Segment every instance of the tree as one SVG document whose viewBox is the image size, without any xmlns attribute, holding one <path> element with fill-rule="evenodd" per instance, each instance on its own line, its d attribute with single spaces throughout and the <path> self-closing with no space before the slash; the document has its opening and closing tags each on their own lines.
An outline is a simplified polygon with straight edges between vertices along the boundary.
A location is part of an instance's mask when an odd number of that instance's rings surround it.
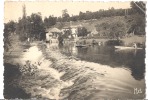
<svg viewBox="0 0 148 100">
<path fill-rule="evenodd" d="M 146 12 L 146 4 L 142 1 L 136 2 L 132 1 L 130 4 L 132 8 L 133 12 L 137 13 L 138 12 L 140 14 L 145 14 Z"/>
<path fill-rule="evenodd" d="M 64 30 L 64 33 L 62 37 L 65 38 L 67 38 L 72 35 L 72 32 L 70 27 L 68 30 Z"/>
<path fill-rule="evenodd" d="M 13 21 L 11 21 L 9 22 L 4 24 L 4 48 L 7 52 L 9 50 L 9 46 L 11 46 L 11 38 L 12 40 L 11 36 L 13 32 L 14 33 L 16 29 L 16 25 L 17 23 Z"/>
<path fill-rule="evenodd" d="M 78 16 L 73 16 L 73 14 L 71 18 L 70 16 L 70 21 L 77 21 L 78 20 Z"/>
<path fill-rule="evenodd" d="M 34 38 L 39 40 L 40 39 L 42 38 L 40 37 L 45 37 L 45 31 L 44 24 L 42 20 L 42 17 L 40 13 L 32 13 L 31 16 L 28 16 L 24 19 L 25 18 L 20 18 L 16 27 L 16 33 L 19 34 L 20 38 L 21 41 L 25 41 L 27 38 Z M 24 26 L 24 21 L 25 19 L 25 29 Z"/>
<path fill-rule="evenodd" d="M 70 17 L 68 13 L 67 9 L 63 9 L 65 10 L 62 10 L 62 15 L 63 21 L 69 21 L 69 17 Z"/>
<path fill-rule="evenodd" d="M 146 23 L 145 19 L 146 21 L 145 16 L 141 15 L 137 13 L 138 14 L 131 15 L 129 18 L 131 19 L 127 21 L 129 28 L 127 33 L 134 33 L 136 35 L 143 35 L 147 32 L 145 32 Z"/>
<path fill-rule="evenodd" d="M 87 36 L 88 32 L 86 28 L 84 27 L 79 27 L 78 30 L 78 37 L 82 36 L 84 36 L 82 37 Z"/>
<path fill-rule="evenodd" d="M 27 37 L 26 28 L 27 30 L 26 25 L 27 24 L 26 21 L 27 23 L 26 18 L 26 6 L 24 4 L 22 7 L 23 16 L 22 17 L 22 23 L 23 27 L 22 25 L 23 29 L 22 32 L 23 30 L 22 34 L 25 34 Z"/>
<path fill-rule="evenodd" d="M 44 20 L 44 24 L 46 28 L 49 28 L 49 21 L 47 17 L 45 17 Z"/>
<path fill-rule="evenodd" d="M 143 35 L 147 32 L 145 32 L 146 22 L 146 16 L 145 18 L 146 14 L 145 16 L 146 7 L 145 3 L 141 1 L 139 2 L 133 2 L 133 1 L 130 3 L 132 8 L 131 9 L 133 13 L 129 18 L 131 20 L 127 20 L 128 25 L 129 23 L 129 28 L 128 33 L 133 33 L 137 35 Z"/>
<path fill-rule="evenodd" d="M 16 22 L 12 21 L 9 22 L 3 25 L 5 26 L 4 29 L 4 33 L 10 33 L 8 32 L 13 33 L 14 33 L 16 29 Z"/>
<path fill-rule="evenodd" d="M 47 17 L 49 18 L 45 17 L 44 22 L 45 27 L 48 28 L 56 24 L 57 20 L 57 17 L 51 16 Z"/>
<path fill-rule="evenodd" d="M 126 33 L 126 24 L 124 22 L 120 21 L 111 21 L 109 22 L 103 22 L 97 25 L 96 24 L 96 29 L 98 32 L 100 36 L 114 39 L 118 39 L 120 37 L 124 36 Z"/>
<path fill-rule="evenodd" d="M 95 26 L 97 31 L 98 31 L 98 35 L 102 37 L 105 36 L 106 37 L 110 36 L 109 35 L 110 30 L 109 32 L 110 28 L 110 24 L 107 22 L 103 22 L 99 24 L 98 24 Z"/>
<path fill-rule="evenodd" d="M 33 13 L 30 18 L 31 22 L 30 25 L 31 23 L 31 30 L 30 34 L 31 32 L 30 36 L 31 38 L 40 39 L 41 34 L 42 35 L 45 35 L 45 30 L 44 26 L 41 15 L 38 13 L 37 14 Z"/>
<path fill-rule="evenodd" d="M 110 28 L 109 32 L 110 38 L 117 39 L 118 39 L 126 34 L 126 26 L 123 22 L 119 21 L 114 21 L 116 22 L 112 22 L 110 25 L 110 26 L 109 30 Z"/>
<path fill-rule="evenodd" d="M 16 33 L 19 34 L 20 40 L 22 40 L 23 41 L 27 39 L 28 34 L 27 33 L 27 28 L 28 30 L 27 26 L 27 22 L 26 11 L 26 7 L 24 4 L 22 7 L 22 14 L 23 12 L 22 18 L 19 18 L 18 23 L 16 26 Z"/>
<path fill-rule="evenodd" d="M 79 14 L 79 20 L 84 20 L 85 16 L 85 13 L 84 13 L 80 11 Z"/>
</svg>

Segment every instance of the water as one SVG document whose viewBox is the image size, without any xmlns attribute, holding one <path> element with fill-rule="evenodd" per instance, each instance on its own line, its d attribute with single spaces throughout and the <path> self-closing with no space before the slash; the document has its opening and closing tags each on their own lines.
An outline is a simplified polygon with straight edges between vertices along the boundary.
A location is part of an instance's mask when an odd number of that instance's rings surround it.
<svg viewBox="0 0 148 100">
<path fill-rule="evenodd" d="M 109 65 L 109 66 L 114 68 L 115 67 L 119 67 L 125 69 L 127 69 L 131 71 L 131 74 L 135 80 L 139 80 L 144 79 L 145 67 L 145 50 L 124 50 L 118 51 L 112 46 L 97 46 L 97 45 L 86 47 L 75 47 L 74 44 L 70 44 L 66 45 L 60 46 L 61 53 L 62 53 L 68 56 L 74 56 L 81 59 L 82 60 L 86 61 L 93 62 L 105 65 Z"/>
<path fill-rule="evenodd" d="M 47 48 L 42 44 L 38 46 L 33 46 L 28 49 L 27 52 L 24 52 L 23 56 L 19 59 L 22 64 L 27 60 L 29 60 L 33 63 L 41 62 L 41 66 L 37 66 L 39 71 L 33 76 L 26 76 L 22 77 L 19 81 L 19 85 L 27 94 L 31 94 L 31 98 L 43 99 L 47 99 L 52 100 L 50 99 L 61 100 L 87 100 L 122 99 L 143 99 L 145 96 L 145 85 L 144 72 L 145 68 L 144 63 L 144 51 L 115 51 L 113 47 L 107 47 L 91 46 L 87 48 L 76 48 L 73 43 L 62 45 L 52 44 Z M 142 91 L 138 94 L 134 94 L 136 88 Z"/>
<path fill-rule="evenodd" d="M 145 81 L 144 77 L 145 69 L 145 65 L 144 61 L 145 57 L 145 51 L 143 50 L 128 50 L 118 51 L 114 49 L 116 48 L 109 46 L 91 46 L 87 48 L 88 47 L 75 47 L 74 44 L 69 44 L 67 45 L 59 46 L 60 50 L 61 53 L 67 56 L 73 56 L 80 59 L 81 60 L 86 62 L 88 62 L 84 64 L 90 67 L 91 65 L 99 74 L 103 69 L 105 73 L 106 72 L 109 76 L 108 76 L 103 73 L 106 77 L 101 78 L 97 75 L 94 73 L 92 73 L 88 76 L 82 75 L 86 78 L 89 77 L 90 79 L 85 79 L 88 80 L 83 83 L 79 83 L 84 85 L 81 86 L 86 88 L 83 90 L 77 91 L 77 96 L 75 93 L 71 94 L 72 96 L 70 97 L 74 98 L 78 96 L 79 94 L 79 98 L 74 100 L 97 100 L 101 98 L 109 98 L 116 99 L 120 98 L 121 99 L 125 99 L 125 97 L 129 99 L 141 99 L 144 97 L 145 91 Z M 142 93 L 141 93 L 137 95 L 134 94 L 134 89 L 136 89 L 137 88 L 142 89 Z M 91 79 L 95 79 L 94 80 L 94 84 L 93 82 L 86 82 Z M 91 89 L 89 91 L 89 87 L 90 85 Z"/>
</svg>

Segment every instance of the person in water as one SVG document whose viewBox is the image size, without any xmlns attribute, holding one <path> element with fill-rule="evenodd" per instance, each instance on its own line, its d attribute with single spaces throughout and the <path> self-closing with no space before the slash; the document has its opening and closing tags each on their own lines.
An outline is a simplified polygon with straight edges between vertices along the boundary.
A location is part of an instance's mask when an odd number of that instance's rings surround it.
<svg viewBox="0 0 148 100">
<path fill-rule="evenodd" d="M 137 44 L 135 43 L 133 43 L 133 47 L 136 48 L 137 48 Z"/>
</svg>

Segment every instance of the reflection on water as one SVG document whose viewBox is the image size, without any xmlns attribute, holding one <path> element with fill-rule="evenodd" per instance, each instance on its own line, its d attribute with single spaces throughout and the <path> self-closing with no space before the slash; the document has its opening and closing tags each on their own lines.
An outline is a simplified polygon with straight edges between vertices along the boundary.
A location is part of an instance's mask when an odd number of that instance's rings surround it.
<svg viewBox="0 0 148 100">
<path fill-rule="evenodd" d="M 104 65 L 108 65 L 112 67 L 119 67 L 130 70 L 131 71 L 131 75 L 137 80 L 145 79 L 144 78 L 145 65 L 144 61 L 145 55 L 145 50 L 129 50 L 117 51 L 113 48 L 115 47 L 107 46 L 98 46 L 80 47 L 75 47 L 73 43 L 68 43 L 70 44 L 59 45 L 61 52 L 68 56 L 74 56 L 83 60 L 91 62 L 99 63 Z"/>
</svg>

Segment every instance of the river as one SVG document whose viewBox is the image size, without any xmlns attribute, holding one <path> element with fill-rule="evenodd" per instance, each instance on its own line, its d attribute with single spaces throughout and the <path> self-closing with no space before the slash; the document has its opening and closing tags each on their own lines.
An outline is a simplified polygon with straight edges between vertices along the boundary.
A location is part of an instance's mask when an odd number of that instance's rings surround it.
<svg viewBox="0 0 148 100">
<path fill-rule="evenodd" d="M 32 46 L 25 52 L 23 54 L 19 59 L 20 63 L 24 63 L 26 60 L 30 60 L 32 63 L 37 62 L 42 62 L 38 67 L 38 72 L 36 72 L 35 76 L 24 76 L 18 80 L 19 85 L 26 93 L 31 95 L 31 98 L 55 100 L 90 100 L 123 99 L 145 99 L 145 81 L 144 77 L 145 69 L 144 58 L 145 54 L 144 50 L 140 50 L 136 51 L 135 50 L 127 51 L 116 51 L 113 47 L 109 47 L 103 46 L 102 47 L 96 46 L 91 46 L 87 48 L 79 48 L 75 47 L 73 43 L 68 44 L 60 45 L 55 44 L 51 44 L 48 48 L 43 44 Z"/>
<path fill-rule="evenodd" d="M 109 70 L 109 73 L 114 74 L 113 79 L 111 78 L 103 79 L 101 82 L 99 79 L 98 85 L 102 84 L 102 88 L 100 89 L 107 89 L 111 91 L 105 92 L 102 94 L 101 94 L 99 90 L 97 94 L 96 92 L 95 95 L 99 95 L 98 98 L 101 95 L 108 97 L 111 96 L 111 99 L 115 95 L 120 98 L 120 97 L 123 98 L 124 96 L 128 98 L 128 95 L 124 95 L 128 93 L 131 96 L 133 95 L 132 99 L 135 95 L 135 100 L 137 97 L 138 96 L 133 93 L 129 93 L 131 91 L 132 91 L 136 92 L 132 89 L 141 89 L 142 93 L 137 95 L 139 95 L 139 97 L 142 97 L 144 95 L 145 91 L 145 78 L 144 80 L 145 72 L 145 50 L 117 50 L 112 46 L 100 46 L 96 45 L 87 47 L 74 47 L 76 46 L 72 43 L 69 44 L 61 45 L 59 46 L 60 50 L 61 53 L 66 55 L 69 56 L 73 56 L 80 59 L 80 60 L 88 62 L 91 64 L 95 64 L 93 65 L 92 65 L 99 73 L 99 68 L 97 68 L 101 66 L 103 68 L 104 66 L 108 66 L 108 68 L 114 68 L 111 70 Z M 100 66 L 97 64 L 101 64 Z M 111 84 L 111 88 L 110 86 Z"/>
<path fill-rule="evenodd" d="M 108 65 L 111 67 L 115 68 L 120 67 L 118 68 L 128 69 L 131 73 L 131 74 L 135 80 L 140 80 L 144 79 L 145 67 L 145 50 L 117 50 L 112 46 L 100 46 L 96 45 L 87 47 L 75 47 L 73 43 L 69 44 L 68 44 L 61 46 L 59 46 L 61 53 L 62 53 L 68 56 L 74 56 L 81 59 L 82 60 L 90 62 L 99 63 L 99 64 Z"/>
</svg>

